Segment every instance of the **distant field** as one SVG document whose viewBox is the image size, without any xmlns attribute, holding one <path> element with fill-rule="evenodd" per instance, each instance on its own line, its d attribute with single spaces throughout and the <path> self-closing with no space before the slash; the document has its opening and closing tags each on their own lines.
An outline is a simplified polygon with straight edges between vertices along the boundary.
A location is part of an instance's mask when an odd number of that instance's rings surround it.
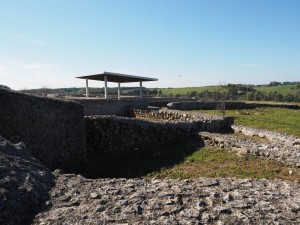
<svg viewBox="0 0 300 225">
<path fill-rule="evenodd" d="M 267 86 L 255 87 L 255 89 L 259 91 L 263 91 L 268 93 L 271 92 L 275 92 L 275 91 L 279 92 L 283 95 L 286 95 L 290 93 L 293 94 L 297 92 L 296 85 L 283 85 L 281 86 Z"/>
<path fill-rule="evenodd" d="M 157 88 L 158 92 L 160 89 L 164 95 L 174 94 L 172 95 L 178 94 L 182 95 L 187 94 L 187 92 L 195 91 L 199 92 L 208 91 L 212 92 L 214 91 L 218 91 L 219 89 L 219 87 L 217 86 L 205 86 L 203 87 L 195 87 L 177 88 Z"/>
<path fill-rule="evenodd" d="M 300 102 L 284 102 L 268 101 L 244 101 L 242 102 L 251 103 L 266 104 L 275 104 L 290 105 L 299 105 L 300 107 Z"/>
<path fill-rule="evenodd" d="M 300 137 L 300 110 L 287 109 L 277 108 L 256 108 L 258 109 L 244 110 L 226 110 L 226 116 L 233 116 L 235 120 L 235 124 L 243 125 L 248 126 L 269 130 L 277 132 L 282 132 L 286 133 Z M 196 110 L 201 112 L 218 114 L 221 113 L 217 110 Z"/>
<path fill-rule="evenodd" d="M 160 89 L 164 95 L 166 95 L 173 94 L 173 95 L 177 94 L 184 95 L 188 93 L 189 92 L 194 91 L 201 92 L 206 91 L 206 90 L 211 92 L 220 90 L 220 87 L 218 86 L 206 86 L 202 87 L 196 87 L 176 88 L 157 88 L 158 92 Z M 296 85 L 284 85 L 280 86 L 259 86 L 261 87 L 256 86 L 253 88 L 259 91 L 269 92 L 273 92 L 278 91 L 282 94 L 285 95 L 289 93 L 293 94 L 296 93 L 297 89 L 296 88 L 295 89 Z"/>
</svg>

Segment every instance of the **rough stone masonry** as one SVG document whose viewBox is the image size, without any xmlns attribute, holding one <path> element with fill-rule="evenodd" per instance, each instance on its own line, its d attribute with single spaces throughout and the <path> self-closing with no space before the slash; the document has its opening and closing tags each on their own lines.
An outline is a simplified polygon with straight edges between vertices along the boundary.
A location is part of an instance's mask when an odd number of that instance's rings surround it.
<svg viewBox="0 0 300 225">
<path fill-rule="evenodd" d="M 115 152 L 129 150 L 133 150 L 148 145 L 158 145 L 165 142 L 171 142 L 176 139 L 196 136 L 198 131 L 213 131 L 228 130 L 234 121 L 231 117 L 215 116 L 197 113 L 184 113 L 171 110 L 163 111 L 156 111 L 136 109 L 133 110 L 134 116 L 141 116 L 142 118 L 153 119 L 164 119 L 167 121 L 147 121 L 137 118 L 133 118 L 114 116 L 89 116 L 85 118 L 87 142 L 87 150 L 88 154 L 98 154 L 106 152 Z"/>
<path fill-rule="evenodd" d="M 26 146 L 32 155 L 42 161 L 45 165 L 51 169 L 61 168 L 65 169 L 75 167 L 85 160 L 86 149 L 85 138 L 85 132 L 84 113 L 83 106 L 78 103 L 66 101 L 44 98 L 31 95 L 23 94 L 17 92 L 4 89 L 0 89 L 0 135 L 14 143 L 23 142 Z"/>
</svg>

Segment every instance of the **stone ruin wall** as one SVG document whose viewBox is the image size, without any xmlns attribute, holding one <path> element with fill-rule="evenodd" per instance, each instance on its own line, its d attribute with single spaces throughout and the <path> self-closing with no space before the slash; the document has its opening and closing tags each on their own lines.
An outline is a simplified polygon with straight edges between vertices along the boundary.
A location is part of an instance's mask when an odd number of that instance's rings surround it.
<svg viewBox="0 0 300 225">
<path fill-rule="evenodd" d="M 0 136 L 14 143 L 23 142 L 31 154 L 43 162 L 47 167 L 52 169 L 59 168 L 70 168 L 80 164 L 86 157 L 85 130 L 83 106 L 75 102 L 57 100 L 29 95 L 3 89 L 0 89 Z"/>
<path fill-rule="evenodd" d="M 47 166 L 52 169 L 59 168 L 69 168 L 74 167 L 85 161 L 86 157 L 86 142 L 90 152 L 117 151 L 121 149 L 134 149 L 146 144 L 151 144 L 154 146 L 162 142 L 174 140 L 180 137 L 185 137 L 193 135 L 197 131 L 204 131 L 217 132 L 221 130 L 228 130 L 233 122 L 233 118 L 212 115 L 163 109 L 161 110 L 149 110 L 141 109 L 147 106 L 147 101 L 126 100 L 118 101 L 113 99 L 107 100 L 79 99 L 79 101 L 85 105 L 85 113 L 84 108 L 80 103 L 46 98 L 23 94 L 17 92 L 0 89 L 0 135 L 14 143 L 23 142 L 29 150 L 32 155 L 40 160 Z M 119 110 L 120 114 L 129 114 L 134 117 L 142 117 L 149 120 L 155 119 L 166 120 L 153 122 L 141 120 L 134 118 L 128 118 L 112 116 L 97 116 L 87 117 L 84 121 L 84 114 L 94 114 L 92 111 L 87 112 L 88 107 L 92 108 L 96 105 L 100 111 L 103 109 L 102 113 L 112 114 Z M 132 109 L 132 107 L 137 107 L 140 109 Z M 97 110 L 94 113 L 99 114 Z"/>
<path fill-rule="evenodd" d="M 185 102 L 172 102 L 167 105 L 168 110 L 169 109 L 180 110 L 213 110 L 218 109 L 221 103 L 222 102 L 204 102 L 189 101 Z M 225 108 L 229 110 L 234 110 L 251 109 L 265 107 L 274 107 L 281 108 L 296 109 L 300 109 L 300 106 L 291 104 L 271 104 L 255 103 L 235 102 L 226 102 L 225 104 Z"/>
<path fill-rule="evenodd" d="M 177 102 L 196 101 L 191 98 L 176 98 L 160 97 L 147 97 L 145 98 L 148 103 L 149 106 L 162 107 L 167 107 L 167 104 L 173 102 Z"/>
<path fill-rule="evenodd" d="M 179 138 L 192 137 L 199 131 L 217 131 L 226 129 L 231 126 L 233 121 L 222 117 L 207 117 L 206 120 L 198 119 L 187 121 L 158 121 L 154 122 L 142 120 L 137 118 L 133 118 L 112 116 L 91 116 L 85 118 L 87 141 L 87 148 L 88 154 L 95 154 L 107 152 L 139 149 L 141 147 L 147 145 L 155 146 L 160 143 L 175 140 Z M 143 112 L 139 110 L 133 110 L 137 112 Z"/>
<path fill-rule="evenodd" d="M 82 99 L 81 102 L 85 101 L 94 105 L 98 104 L 104 109 L 107 105 L 112 104 L 111 108 L 108 107 L 107 113 L 113 113 L 114 109 L 110 112 L 109 110 L 115 107 L 115 103 L 119 102 L 122 108 L 120 114 L 137 118 L 131 118 L 112 116 L 89 116 L 84 120 L 83 105 L 74 102 L 57 100 L 32 96 L 2 89 L 0 89 L 0 135 L 14 143 L 24 142 L 32 155 L 40 160 L 51 169 L 58 168 L 67 168 L 76 166 L 86 159 L 86 142 L 89 153 L 112 151 L 120 151 L 133 149 L 137 149 L 150 144 L 154 146 L 160 143 L 190 136 L 194 136 L 195 133 L 202 131 L 214 132 L 209 135 L 233 129 L 248 132 L 243 128 L 239 128 L 236 125 L 232 126 L 233 122 L 233 118 L 186 111 L 165 109 L 153 110 L 137 108 L 133 109 L 127 106 L 129 103 L 133 107 L 145 107 L 145 101 L 124 100 L 123 101 L 111 100 L 100 101 L 96 100 L 88 100 Z M 280 140 L 288 140 L 286 136 L 280 136 Z M 196 101 L 189 104 L 198 104 Z M 271 139 L 276 139 L 272 134 Z M 295 143 L 300 143 L 298 138 Z M 269 133 L 264 137 L 270 137 Z M 240 103 L 235 102 L 233 106 Z M 256 152 L 261 148 L 256 148 Z M 258 136 L 262 135 L 261 131 Z"/>
<path fill-rule="evenodd" d="M 295 136 L 290 135 L 285 133 L 275 132 L 263 129 L 261 129 L 250 127 L 239 125 L 232 125 L 231 127 L 235 133 L 239 133 L 239 132 L 247 136 L 256 136 L 258 137 L 267 139 L 267 140 L 279 143 L 281 143 L 287 146 L 291 146 L 298 147 L 300 148 L 300 138 Z"/>
<path fill-rule="evenodd" d="M 191 112 L 176 110 L 171 110 L 163 108 L 164 109 L 155 110 L 133 109 L 128 112 L 130 116 L 152 120 L 156 120 L 173 121 L 183 121 L 191 123 L 189 124 L 196 123 L 201 123 L 201 130 L 205 130 L 211 132 L 216 132 L 227 131 L 231 130 L 231 126 L 234 121 L 233 117 L 230 117 L 218 115 L 214 115 L 203 113 L 195 112 Z"/>
<path fill-rule="evenodd" d="M 14 145 L 0 137 L 0 158 L 2 169 L 0 181 L 3 185 L 0 200 L 0 224 L 23 224 L 30 220 L 33 224 L 116 223 L 133 223 L 148 221 L 154 224 L 174 224 L 178 223 L 195 224 L 282 224 L 286 223 L 291 224 L 299 223 L 300 199 L 299 184 L 276 180 L 272 181 L 228 178 L 229 179 L 219 179 L 202 178 L 186 180 L 126 179 L 100 179 L 94 180 L 86 179 L 79 175 L 60 173 L 58 169 L 53 174 L 37 160 L 33 159 L 22 144 Z M 65 163 L 75 165 L 85 156 L 83 107 L 79 104 L 35 97 L 0 89 L 0 135 L 14 142 L 23 141 L 34 156 L 40 159 L 50 159 L 44 163 L 48 166 L 60 166 Z M 157 119 L 166 121 L 151 122 L 138 119 L 113 116 L 96 116 L 86 117 L 85 122 L 88 140 L 88 150 L 96 152 L 106 150 L 118 151 L 122 146 L 139 151 L 137 144 L 152 144 L 188 135 L 193 135 L 195 131 L 206 130 L 217 132 L 230 126 L 233 121 L 228 118 L 203 114 L 168 110 L 136 110 L 131 114 L 149 119 Z M 288 163 L 297 166 L 299 155 L 299 139 L 281 138 L 272 138 L 289 148 L 285 149 L 266 143 L 260 146 L 254 141 L 247 142 L 254 151 L 247 149 L 245 143 L 225 135 L 202 132 L 203 138 L 212 145 L 245 149 L 253 154 L 280 160 L 289 159 Z M 247 128 L 232 126 L 235 131 L 264 137 L 270 140 L 273 134 Z M 36 214 L 42 208 L 43 212 Z"/>
</svg>

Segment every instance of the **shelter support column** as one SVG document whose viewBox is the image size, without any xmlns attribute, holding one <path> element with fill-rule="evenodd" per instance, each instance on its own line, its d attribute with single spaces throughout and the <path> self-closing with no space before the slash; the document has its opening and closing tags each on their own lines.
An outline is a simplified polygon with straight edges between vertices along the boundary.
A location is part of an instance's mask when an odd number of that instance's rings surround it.
<svg viewBox="0 0 300 225">
<path fill-rule="evenodd" d="M 89 96 L 89 91 L 88 82 L 88 78 L 86 78 L 86 98 L 90 97 Z"/>
<path fill-rule="evenodd" d="M 108 97 L 107 92 L 107 76 L 104 76 L 104 87 L 105 99 L 109 98 Z"/>
<path fill-rule="evenodd" d="M 140 99 L 143 99 L 142 86 L 142 81 L 140 81 Z"/>
<path fill-rule="evenodd" d="M 121 98 L 121 94 L 120 81 L 118 84 L 118 100 L 122 99 Z"/>
</svg>

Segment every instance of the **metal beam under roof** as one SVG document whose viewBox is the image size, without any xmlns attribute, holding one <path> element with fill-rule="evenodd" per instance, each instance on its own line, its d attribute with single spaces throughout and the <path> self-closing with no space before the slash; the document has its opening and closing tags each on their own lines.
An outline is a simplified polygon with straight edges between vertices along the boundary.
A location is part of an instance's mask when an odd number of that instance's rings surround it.
<svg viewBox="0 0 300 225">
<path fill-rule="evenodd" d="M 107 77 L 107 81 L 110 82 L 122 83 L 137 82 L 154 81 L 158 81 L 158 79 L 157 78 L 153 78 L 137 76 L 124 74 L 108 72 L 103 72 L 105 73 L 99 74 L 89 75 L 77 77 L 75 77 L 81 79 L 96 80 L 101 81 L 105 81 L 105 76 Z"/>
</svg>

